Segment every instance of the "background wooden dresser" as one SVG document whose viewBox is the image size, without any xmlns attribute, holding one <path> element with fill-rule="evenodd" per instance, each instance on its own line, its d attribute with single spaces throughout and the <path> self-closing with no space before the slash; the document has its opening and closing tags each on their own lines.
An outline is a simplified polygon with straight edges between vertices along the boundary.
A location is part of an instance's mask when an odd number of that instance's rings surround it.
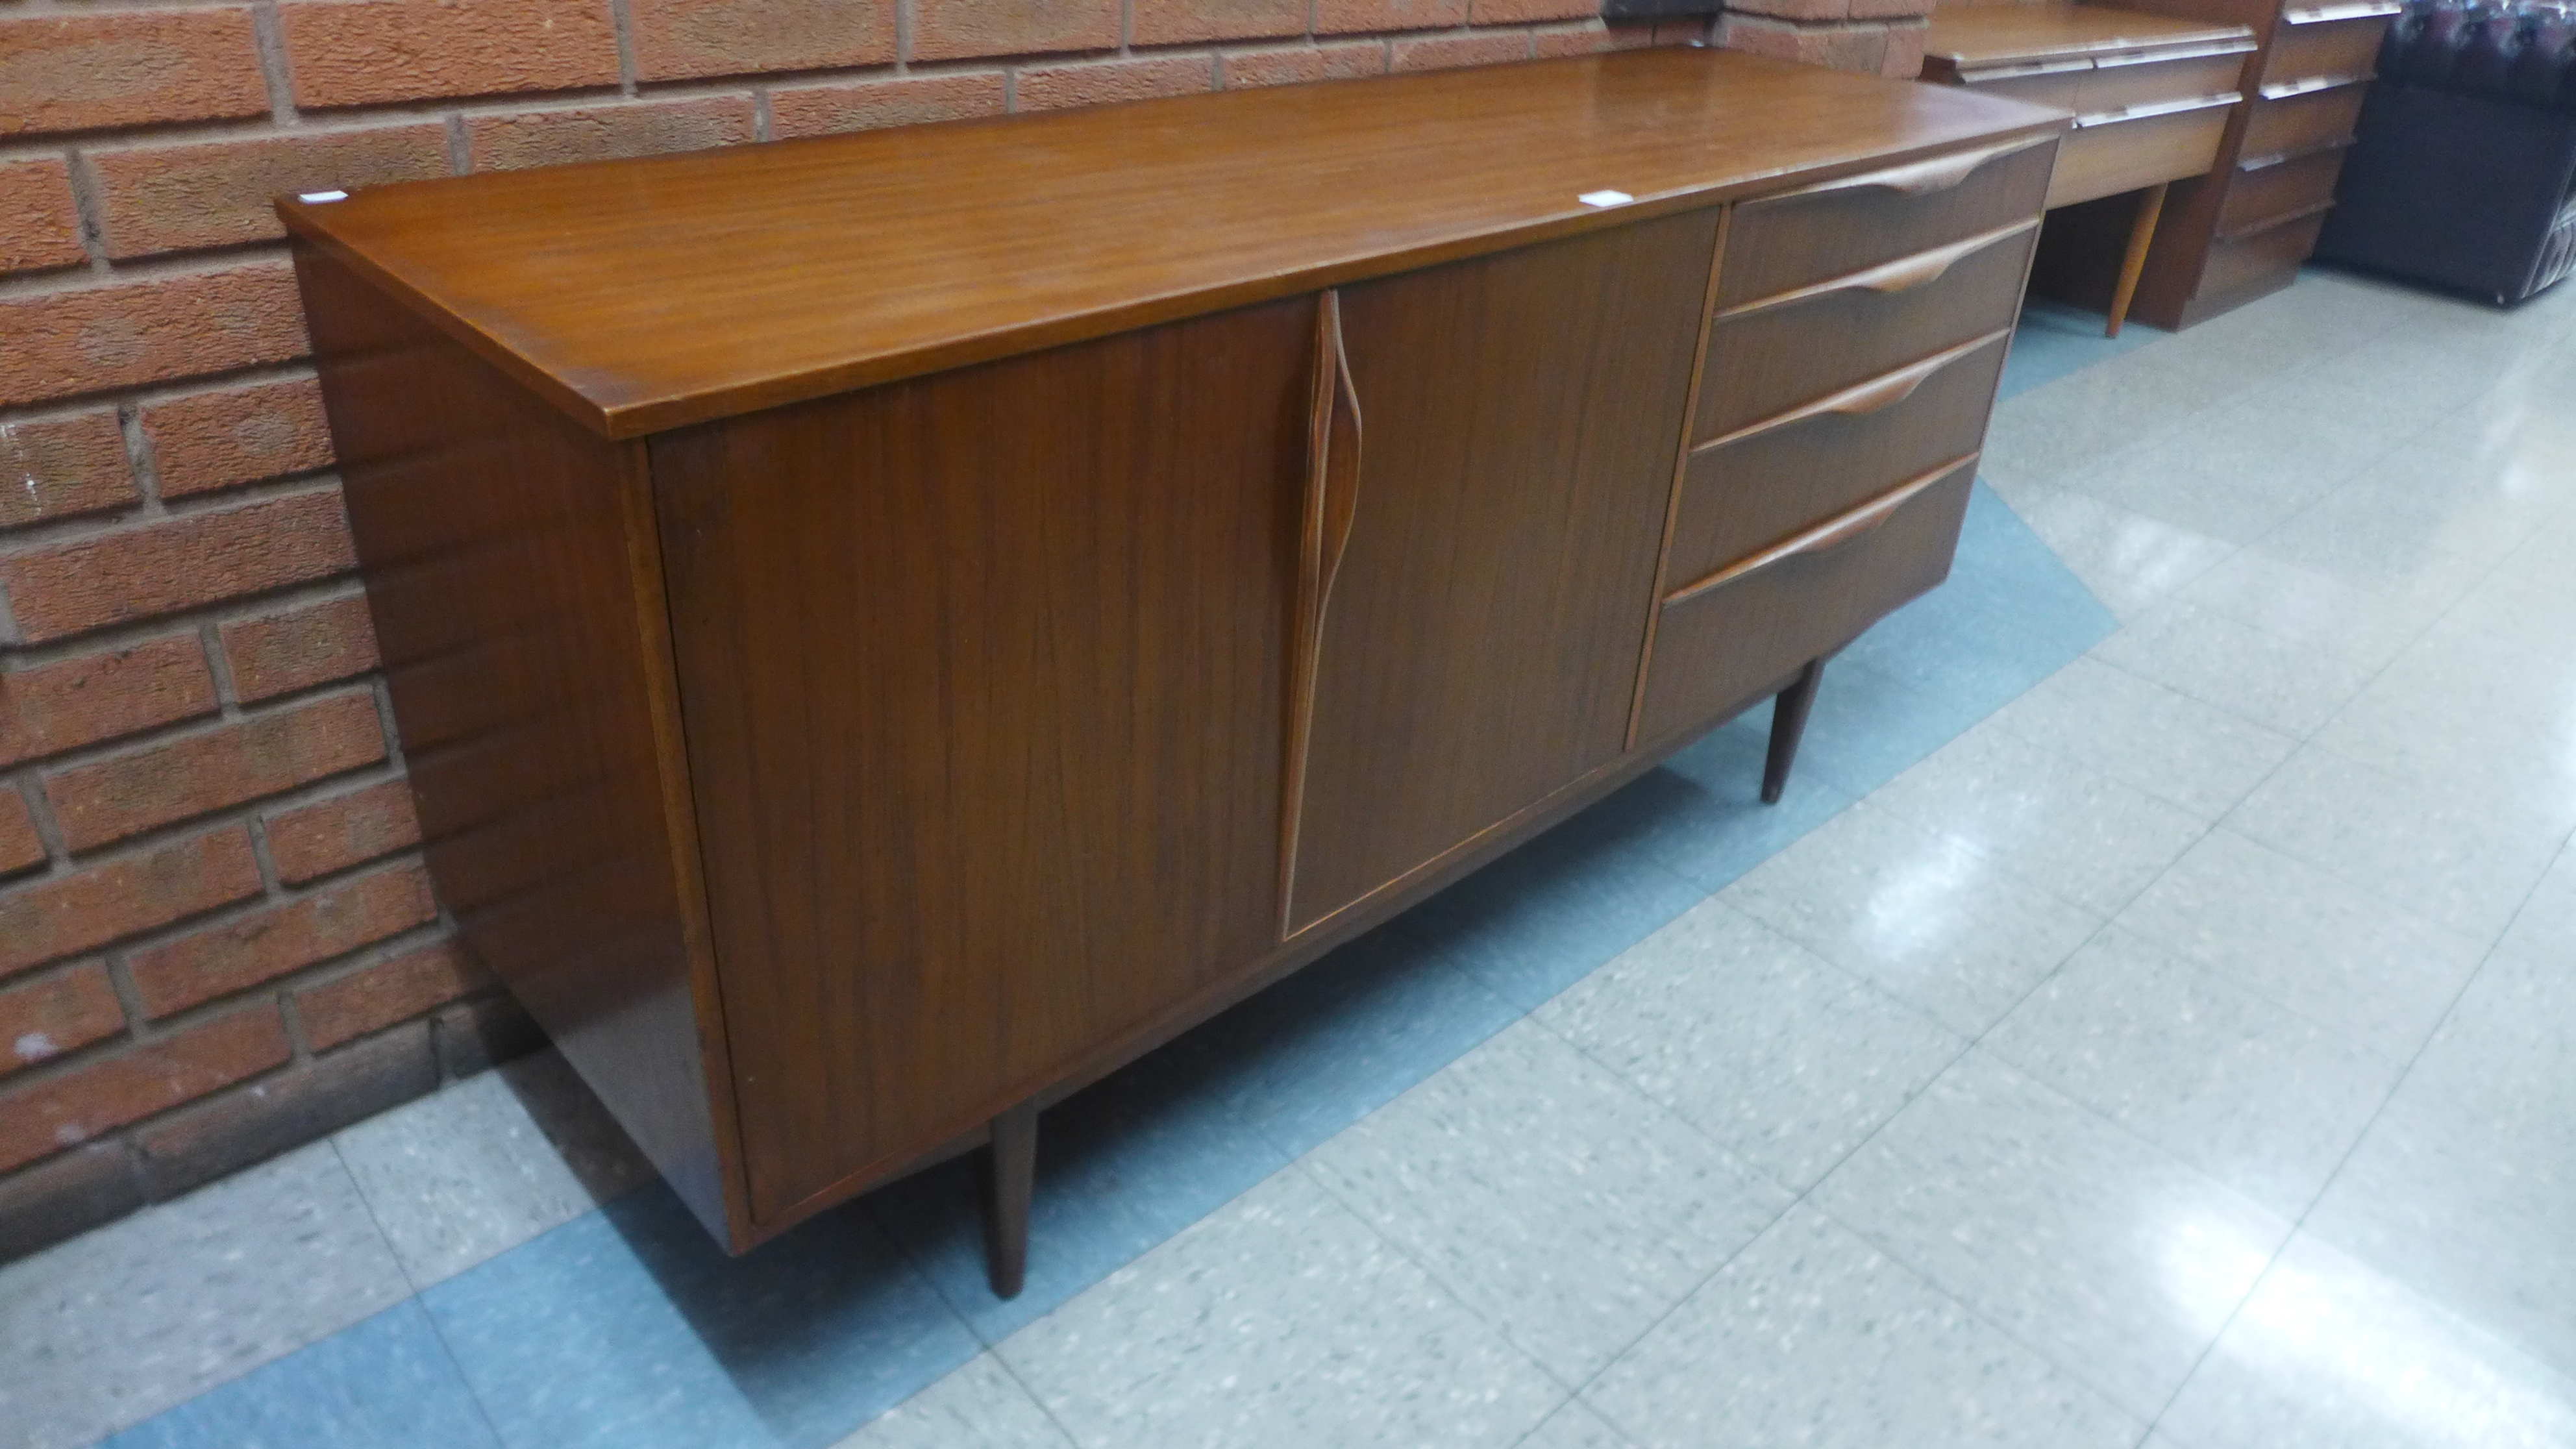
<svg viewBox="0 0 2576 1449">
<path fill-rule="evenodd" d="M 1947 571 L 2064 119 L 2020 104 L 1701 51 L 1662 51 L 1216 96 L 642 161 L 387 187 L 336 202 L 284 204 L 432 868 L 463 928 L 717 1236 L 739 1250 L 892 1175 L 991 1140 L 1000 1289 L 1015 1287 L 1035 1111 L 1615 787 L 1702 731 L 1777 691 Z"/>
</svg>

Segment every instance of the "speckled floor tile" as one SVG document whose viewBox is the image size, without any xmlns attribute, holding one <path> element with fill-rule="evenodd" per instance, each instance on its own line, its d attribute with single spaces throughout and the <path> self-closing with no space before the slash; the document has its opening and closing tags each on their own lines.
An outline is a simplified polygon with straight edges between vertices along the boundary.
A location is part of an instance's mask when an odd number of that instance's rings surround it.
<svg viewBox="0 0 2576 1449">
<path fill-rule="evenodd" d="M 2446 620 L 2407 650 L 2313 737 L 2316 745 L 2375 768 L 2441 782 L 2448 790 L 2492 802 L 2496 809 L 2532 815 L 2564 832 L 2576 828 L 2576 700 L 2576 658 L 2555 659 Z M 2576 635 L 2576 603 L 2562 617 L 2570 635 Z"/>
<path fill-rule="evenodd" d="M 507 1449 L 822 1449 L 974 1357 L 977 1341 L 862 1214 L 848 1209 L 825 1215 L 740 1258 L 729 1258 L 666 1188 L 654 1187 L 576 1220 L 428 1290 L 421 1298 Z"/>
<path fill-rule="evenodd" d="M 834 1449 L 1072 1449 L 1070 1440 L 991 1353 L 978 1356 L 836 1445 Z"/>
<path fill-rule="evenodd" d="M 1084 1449 L 1230 1449 L 1234 1446 L 1321 1445 L 1414 1449 L 1512 1445 L 1552 1413 L 1565 1394 L 1544 1372 L 1297 1169 L 1290 1168 L 999 1345 L 1000 1357 Z"/>
<path fill-rule="evenodd" d="M 427 1288 L 652 1180 L 652 1168 L 557 1054 L 547 1051 L 467 1080 L 344 1131 L 334 1140 L 414 1287 Z"/>
<path fill-rule="evenodd" d="M 2565 952 L 2576 950 L 2576 841 L 2570 841 L 2531 892 L 2499 944 L 2499 949 L 2528 953 Z"/>
<path fill-rule="evenodd" d="M 422 1308 L 410 1299 L 107 1440 L 107 1449 L 497 1449 L 498 1443 Z"/>
<path fill-rule="evenodd" d="M 1943 830 L 1991 857 L 2013 874 L 2099 915 L 2117 913 L 2206 831 L 2210 819 L 2117 781 L 2076 762 L 2007 734 L 1991 721 L 1968 732 L 1870 797 L 1870 803 L 1927 828 Z"/>
<path fill-rule="evenodd" d="M 1768 1231 L 1587 1389 L 1585 1399 L 1640 1445 L 1655 1449 L 1765 1449 L 1788 1444 L 1820 1449 L 1967 1449 L 2130 1449 L 2145 1427 L 1825 1216 L 1801 1206 Z"/>
<path fill-rule="evenodd" d="M 1568 1401 L 1520 1443 L 1517 1449 L 1634 1449 L 1634 1444 L 1579 1400 Z"/>
<path fill-rule="evenodd" d="M 2510 1344 L 2303 1233 L 2294 1237 L 2158 1426 L 2189 1449 L 2554 1449 L 2576 1442 L 2576 1381 L 2550 1370 Z"/>
<path fill-rule="evenodd" d="M 1947 834 L 1925 829 L 1863 801 L 1721 892 L 1722 900 L 1965 1035 L 1981 1034 L 2100 927 L 2103 920 L 2005 873 L 1991 858 Z"/>
<path fill-rule="evenodd" d="M 2392 1061 L 2404 1062 L 2420 1048 L 2484 955 L 2479 941 L 2393 906 L 2374 894 L 2221 825 L 2197 845 L 2116 919 L 2119 927 L 2197 962 L 2222 978 L 2319 1023 Z"/>
<path fill-rule="evenodd" d="M 2119 622 L 2133 619 L 2217 568 L 2238 551 L 2236 546 L 2080 492 L 2050 484 L 2026 484 L 1998 471 L 1989 476 L 1996 489 Z"/>
<path fill-rule="evenodd" d="M 2134 1415 L 2153 1417 L 2215 1337 L 2289 1232 L 2289 1224 L 2195 1170 L 1981 1051 L 1971 1051 L 1820 1185 L 1809 1201 Z"/>
<path fill-rule="evenodd" d="M 2312 647 L 2369 671 L 2383 667 L 2423 633 L 2458 599 L 2457 588 L 2441 588 L 2394 598 L 2353 587 L 2327 575 L 2293 565 L 2254 548 L 2237 552 L 2174 592 L 2178 602 L 2247 625 L 2286 644 Z M 2316 712 L 2287 702 L 2288 719 L 2315 721 Z M 2240 693 L 2222 679 L 2217 683 L 2234 698 Z M 2187 657 L 2177 654 L 2174 663 L 2187 666 Z"/>
<path fill-rule="evenodd" d="M 2105 776 L 2213 819 L 2234 806 L 2296 748 L 2298 741 L 2154 682 L 2090 658 L 2079 658 L 1994 715 L 1997 728 L 2096 770 Z"/>
<path fill-rule="evenodd" d="M 2278 732 L 2302 739 L 2315 731 L 2369 682 L 2374 669 L 2314 645 L 2297 643 L 2225 615 L 2204 610 L 2177 598 L 2148 611 L 2094 649 L 2096 658 Z"/>
<path fill-rule="evenodd" d="M 0 1375 L 0 1419 L 14 1449 L 69 1449 L 131 1425 L 392 1306 L 410 1292 L 399 1266 L 332 1146 L 315 1144 L 0 1269 L 0 1335 L 9 1369 Z"/>
<path fill-rule="evenodd" d="M 1545 1029 L 1524 1021 L 1485 1044 L 1310 1154 L 1303 1163 L 1316 1180 L 1564 1383 L 1586 1380 L 1776 1217 L 1791 1198 Z"/>
<path fill-rule="evenodd" d="M 2113 927 L 2082 949 L 1983 1040 L 1984 1049 L 2288 1219 L 2304 1212 L 2392 1088 L 2401 1068 L 2293 1013 Z"/>
<path fill-rule="evenodd" d="M 1540 1022 L 1674 1110 L 1772 1179 L 1801 1190 L 1827 1171 L 1957 1055 L 1960 1037 L 1822 961 L 1792 941 L 1718 900 L 1712 900 L 1633 948 L 1537 1013 Z"/>
<path fill-rule="evenodd" d="M 2526 815 L 2483 795 L 2465 796 L 2446 780 L 2373 768 L 2311 744 L 2296 753 L 2229 816 L 2226 823 L 2236 832 L 2334 875 L 2350 885 L 2474 939 L 2492 942 L 2509 924 L 2566 839 L 2566 829 L 2546 815 Z"/>
</svg>

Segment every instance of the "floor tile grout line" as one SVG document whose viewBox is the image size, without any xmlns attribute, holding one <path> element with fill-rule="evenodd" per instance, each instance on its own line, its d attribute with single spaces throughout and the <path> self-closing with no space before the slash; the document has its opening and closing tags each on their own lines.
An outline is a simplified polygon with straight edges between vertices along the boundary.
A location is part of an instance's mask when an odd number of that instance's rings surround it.
<svg viewBox="0 0 2576 1449">
<path fill-rule="evenodd" d="M 449 1339 L 443 1324 L 425 1301 L 426 1290 L 418 1282 L 411 1266 L 394 1244 L 371 1197 L 367 1193 L 341 1147 L 337 1132 L 327 1138 L 334 1156 L 348 1176 L 360 1202 L 411 1293 L 401 1302 L 415 1305 L 453 1375 L 497 1449 L 508 1443 L 494 1414 Z"/>
</svg>

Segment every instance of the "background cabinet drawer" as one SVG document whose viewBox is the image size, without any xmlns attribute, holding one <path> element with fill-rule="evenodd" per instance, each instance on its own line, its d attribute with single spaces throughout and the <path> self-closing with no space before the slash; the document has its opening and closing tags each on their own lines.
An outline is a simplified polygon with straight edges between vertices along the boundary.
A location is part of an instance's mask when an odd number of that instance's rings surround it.
<svg viewBox="0 0 2576 1449">
<path fill-rule="evenodd" d="M 1974 476 L 1973 462 L 1965 462 L 1900 502 L 1880 520 L 1853 519 L 1864 531 L 1846 538 L 1819 537 L 1809 546 L 1710 586 L 1674 596 L 1662 607 L 1639 724 L 1639 741 L 1660 741 L 1714 722 L 1784 685 L 1803 664 L 1839 649 L 1884 614 L 1939 583 L 1949 571 Z"/>
<path fill-rule="evenodd" d="M 2325 212 L 2318 212 L 2234 237 L 2221 237 L 2213 242 L 2203 277 L 2203 293 L 2221 295 L 2269 286 L 2297 270 L 2313 251 L 2325 220 Z"/>
<path fill-rule="evenodd" d="M 1712 327 L 1695 416 L 1693 443 L 1718 437 L 2013 324 L 2038 229 L 2026 224 L 2015 231 L 1970 240 L 1840 279 L 1806 295 L 1720 316 Z"/>
<path fill-rule="evenodd" d="M 2345 148 L 2336 147 L 2238 172 L 2230 182 L 2218 226 L 2222 235 L 2244 231 L 2333 199 Z"/>
<path fill-rule="evenodd" d="M 2214 54 L 2116 64 L 2106 61 L 2087 74 L 2075 109 L 2083 115 L 2125 110 L 2132 107 L 2237 92 L 2251 47 Z"/>
<path fill-rule="evenodd" d="M 2028 219 L 2039 213 L 2056 148 L 2044 139 L 1940 156 L 1899 167 L 1844 178 L 1783 196 L 1738 205 L 1726 240 L 1717 296 L 1719 309 L 1792 291 Z"/>
<path fill-rule="evenodd" d="M 2259 159 L 2279 154 L 2306 151 L 2350 140 L 2368 84 L 2356 83 L 2283 96 L 2264 95 L 2256 100 L 2239 154 L 2246 159 Z"/>
<path fill-rule="evenodd" d="M 2064 143 L 2046 201 L 2053 209 L 2208 172 L 2215 164 L 2234 105 L 2231 92 L 2228 99 L 2196 108 L 2094 123 L 2075 130 Z"/>
<path fill-rule="evenodd" d="M 2318 77 L 2365 77 L 2374 73 L 2376 56 L 2391 20 L 2382 16 L 2300 24 L 2284 23 L 2277 29 L 2261 79 L 2265 85 L 2287 84 Z"/>
<path fill-rule="evenodd" d="M 1912 384 L 1910 392 L 1883 402 L 1863 394 L 1849 405 L 1869 411 L 1825 411 L 1697 450 L 1686 466 L 1664 577 L 1671 587 L 1684 587 L 1906 482 L 1977 451 L 2010 339 L 1998 335 L 1983 344 L 1959 350 L 1927 374 L 1895 374 L 1884 382 L 1892 390 Z"/>
</svg>

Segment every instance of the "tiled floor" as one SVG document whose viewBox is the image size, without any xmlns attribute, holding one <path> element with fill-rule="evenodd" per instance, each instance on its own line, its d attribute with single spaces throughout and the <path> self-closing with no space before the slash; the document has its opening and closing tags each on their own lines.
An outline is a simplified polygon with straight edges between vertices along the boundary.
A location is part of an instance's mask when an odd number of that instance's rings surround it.
<svg viewBox="0 0 2576 1449">
<path fill-rule="evenodd" d="M 906 1182 L 738 1262 L 723 1259 L 550 1057 L 482 1078 L 0 1272 L 0 1442 L 15 1446 L 751 1446 L 1838 1446 L 2243 1449 L 2576 1445 L 2576 479 L 2576 288 L 2510 314 L 2317 274 L 2291 291 L 2180 336 L 2090 340 L 2083 319 L 2037 312 L 2023 330 L 1955 579 L 1836 663 L 1787 802 L 1753 805 L 1760 734 L 1741 722 L 1489 871 L 1048 1116 L 1031 1288 L 1006 1305 L 984 1291 L 961 1169 Z"/>
</svg>

